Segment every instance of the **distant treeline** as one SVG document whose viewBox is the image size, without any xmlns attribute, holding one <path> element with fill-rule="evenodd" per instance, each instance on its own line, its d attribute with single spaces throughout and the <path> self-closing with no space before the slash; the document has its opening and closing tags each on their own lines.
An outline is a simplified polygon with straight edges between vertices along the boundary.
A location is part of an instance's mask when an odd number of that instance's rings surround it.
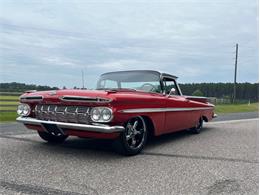
<svg viewBox="0 0 260 195">
<path fill-rule="evenodd" d="M 233 83 L 194 83 L 190 84 L 180 84 L 180 87 L 184 95 L 193 95 L 210 97 L 223 98 L 232 98 L 233 94 Z M 29 90 L 35 90 L 39 91 L 48 90 L 54 90 L 58 89 L 57 87 L 53 87 L 36 85 L 32 85 L 21 83 L 11 82 L 13 83 L 0 83 L 0 92 L 23 92 Z M 237 96 L 236 94 L 237 99 L 258 101 L 259 95 L 259 83 L 238 83 L 236 89 L 237 87 Z"/>
<path fill-rule="evenodd" d="M 0 92 L 24 92 L 28 90 L 35 90 L 39 91 L 50 90 L 54 90 L 58 89 L 57 87 L 53 87 L 37 85 L 29 84 L 19 83 L 13 82 L 11 83 L 0 83 Z"/>
<path fill-rule="evenodd" d="M 183 94 L 188 95 L 199 95 L 209 97 L 224 98 L 228 99 L 233 97 L 233 87 L 234 87 L 233 83 L 194 83 L 190 84 L 180 84 L 180 88 L 181 88 Z M 237 83 L 236 88 L 236 97 L 237 99 L 258 101 L 259 95 L 259 83 Z"/>
</svg>

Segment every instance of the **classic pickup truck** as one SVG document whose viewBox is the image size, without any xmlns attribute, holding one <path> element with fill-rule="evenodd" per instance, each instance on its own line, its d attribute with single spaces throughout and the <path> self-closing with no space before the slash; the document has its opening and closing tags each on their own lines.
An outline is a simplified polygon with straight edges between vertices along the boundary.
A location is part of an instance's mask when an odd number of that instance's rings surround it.
<svg viewBox="0 0 260 195">
<path fill-rule="evenodd" d="M 187 129 L 194 133 L 198 133 L 202 130 L 203 121 L 209 122 L 215 116 L 214 111 L 214 106 L 207 101 L 207 98 L 200 97 L 184 96 L 177 82 L 177 77 L 169 74 L 148 70 L 136 70 L 132 71 L 122 71 L 105 73 L 101 75 L 98 81 L 96 90 L 66 90 L 44 91 L 30 91 L 23 94 L 20 98 L 20 103 L 17 110 L 18 116 L 17 121 L 23 123 L 27 128 L 36 130 L 42 139 L 51 142 L 62 143 L 69 136 L 104 139 L 114 139 L 114 145 L 116 150 L 125 155 L 134 155 L 140 153 L 144 147 L 147 140 L 148 135 L 155 136 Z"/>
</svg>

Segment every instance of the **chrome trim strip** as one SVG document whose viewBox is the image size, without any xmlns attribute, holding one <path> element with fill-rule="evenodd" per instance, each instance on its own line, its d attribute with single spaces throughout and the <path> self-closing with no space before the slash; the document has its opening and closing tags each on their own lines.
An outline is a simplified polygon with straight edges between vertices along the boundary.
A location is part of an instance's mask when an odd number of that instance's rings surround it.
<svg viewBox="0 0 260 195">
<path fill-rule="evenodd" d="M 58 128 L 65 128 L 83 131 L 88 131 L 104 133 L 108 133 L 121 132 L 125 130 L 126 129 L 122 126 L 118 126 L 98 125 L 88 125 L 84 124 L 68 123 L 63 122 L 51 121 L 39 120 L 34 118 L 28 117 L 19 117 L 15 120 L 18 122 L 22 122 L 21 123 L 30 125 L 30 124 L 34 125 L 51 124 L 57 125 Z"/>
<path fill-rule="evenodd" d="M 213 109 L 213 107 L 195 107 L 191 108 L 150 108 L 134 109 L 127 109 L 119 111 L 119 112 L 124 113 L 145 113 L 162 112 L 170 112 L 187 111 L 191 111 L 202 110 L 206 110 Z"/>
<path fill-rule="evenodd" d="M 26 102 L 24 101 L 42 101 L 43 100 L 43 96 L 27 96 L 23 97 L 25 96 L 20 96 L 19 100 L 20 98 L 20 101 Z"/>
<path fill-rule="evenodd" d="M 65 96 L 61 96 L 59 99 L 63 101 L 76 102 L 88 102 L 93 103 L 91 102 L 98 103 L 108 103 L 112 101 L 113 100 L 99 97 L 95 97 L 79 96 L 75 96 L 63 95 Z M 67 98 L 69 99 L 66 99 Z"/>
<path fill-rule="evenodd" d="M 185 98 L 190 99 L 188 98 L 197 99 L 209 99 L 207 97 L 199 96 L 184 96 Z"/>
<path fill-rule="evenodd" d="M 36 90 L 29 90 L 25 91 L 25 93 L 33 93 L 38 91 Z"/>
</svg>

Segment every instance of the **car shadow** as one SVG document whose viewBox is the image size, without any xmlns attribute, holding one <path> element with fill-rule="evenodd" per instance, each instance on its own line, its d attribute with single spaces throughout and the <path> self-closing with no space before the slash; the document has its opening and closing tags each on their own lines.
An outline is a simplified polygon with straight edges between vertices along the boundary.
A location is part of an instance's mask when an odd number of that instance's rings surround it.
<svg viewBox="0 0 260 195">
<path fill-rule="evenodd" d="M 150 138 L 147 143 L 146 148 L 150 148 L 155 147 L 159 145 L 169 144 L 173 142 L 189 139 L 189 138 L 194 136 L 198 136 L 209 131 L 213 129 L 214 128 L 208 127 L 203 127 L 200 134 L 195 134 L 191 132 L 188 130 L 183 130 L 171 133 L 165 134 L 155 137 Z"/>
<path fill-rule="evenodd" d="M 52 153 L 56 151 L 56 152 L 61 153 L 71 153 L 74 155 L 87 156 L 88 158 L 92 156 L 100 156 L 98 157 L 99 159 L 106 158 L 104 159 L 112 158 L 114 159 L 115 157 L 122 158 L 123 156 L 121 155 L 116 153 L 113 147 L 113 140 L 88 139 L 75 137 L 71 137 L 62 144 L 56 144 L 42 143 L 44 147 L 45 146 L 44 149 L 51 150 Z M 182 130 L 184 131 L 180 131 L 163 135 L 149 139 L 145 148 L 148 149 L 156 148 L 157 146 L 166 145 L 173 143 L 177 141 L 185 141 L 191 137 L 192 136 L 198 136 L 200 135 L 195 135 L 190 132 L 186 131 L 188 130 Z M 207 127 L 202 130 L 201 134 L 206 133 L 206 132 L 211 130 L 213 128 Z"/>
</svg>

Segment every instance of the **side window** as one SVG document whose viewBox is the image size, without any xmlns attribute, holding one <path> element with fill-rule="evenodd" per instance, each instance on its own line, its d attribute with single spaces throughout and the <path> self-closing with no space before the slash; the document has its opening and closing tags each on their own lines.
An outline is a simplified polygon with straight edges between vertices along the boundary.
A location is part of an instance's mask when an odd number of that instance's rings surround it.
<svg viewBox="0 0 260 195">
<path fill-rule="evenodd" d="M 165 89 L 165 93 L 168 95 L 173 87 L 174 90 L 175 88 L 175 92 L 170 95 L 180 95 L 176 84 L 174 80 L 164 79 L 163 81 Z"/>
</svg>

